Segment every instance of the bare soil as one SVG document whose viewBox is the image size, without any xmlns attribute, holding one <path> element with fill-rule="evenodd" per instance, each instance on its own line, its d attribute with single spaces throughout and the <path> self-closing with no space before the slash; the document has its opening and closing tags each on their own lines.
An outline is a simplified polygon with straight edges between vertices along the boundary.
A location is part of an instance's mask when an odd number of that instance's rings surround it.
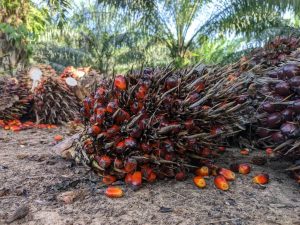
<svg viewBox="0 0 300 225">
<path fill-rule="evenodd" d="M 76 165 L 72 162 L 64 160 L 52 151 L 54 134 L 63 134 L 66 138 L 68 130 L 64 127 L 51 130 L 27 130 L 16 133 L 0 130 L 0 224 L 6 224 L 13 213 L 21 206 L 29 206 L 29 212 L 25 217 L 14 221 L 10 224 L 42 225 L 47 224 L 51 225 L 120 224 L 216 224 L 245 225 L 252 224 L 261 225 L 268 224 L 273 225 L 279 224 L 293 225 L 300 224 L 300 189 L 298 184 L 288 176 L 284 169 L 288 166 L 287 162 L 273 162 L 263 166 L 253 165 L 251 175 L 238 175 L 237 180 L 232 183 L 229 191 L 225 192 L 216 189 L 213 184 L 212 179 L 208 180 L 208 187 L 200 190 L 194 185 L 191 178 L 183 182 L 176 182 L 172 180 L 160 181 L 153 184 L 146 184 L 137 192 L 121 184 L 126 196 L 119 199 L 110 199 L 104 196 L 105 187 L 102 186 L 99 178 L 85 168 Z M 82 197 L 70 204 L 66 204 L 58 200 L 59 194 L 74 190 L 82 190 Z M 257 172 L 267 172 L 270 176 L 270 183 L 264 187 L 252 184 L 251 178 Z M 228 152 L 223 158 L 231 159 L 224 164 L 232 162 L 242 162 L 249 161 L 249 158 L 241 157 L 239 153 Z"/>
</svg>

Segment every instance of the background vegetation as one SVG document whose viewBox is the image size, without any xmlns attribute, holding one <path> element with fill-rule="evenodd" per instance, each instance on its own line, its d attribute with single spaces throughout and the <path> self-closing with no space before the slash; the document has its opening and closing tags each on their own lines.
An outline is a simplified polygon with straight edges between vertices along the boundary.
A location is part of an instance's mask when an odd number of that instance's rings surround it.
<svg viewBox="0 0 300 225">
<path fill-rule="evenodd" d="M 297 33 L 300 25 L 300 1 L 294 0 L 196 0 L 90 0 L 86 1 L 56 0 L 7 0 L 0 2 L 0 72 L 14 74 L 17 69 L 31 63 L 48 63 L 60 70 L 69 65 L 78 66 L 90 66 L 107 73 L 114 71 L 123 72 L 131 68 L 138 68 L 142 66 L 164 66 L 173 61 L 179 68 L 202 60 L 206 64 L 226 63 L 234 60 L 246 51 L 263 44 L 271 38 L 277 35 L 289 35 L 293 33 Z"/>
</svg>

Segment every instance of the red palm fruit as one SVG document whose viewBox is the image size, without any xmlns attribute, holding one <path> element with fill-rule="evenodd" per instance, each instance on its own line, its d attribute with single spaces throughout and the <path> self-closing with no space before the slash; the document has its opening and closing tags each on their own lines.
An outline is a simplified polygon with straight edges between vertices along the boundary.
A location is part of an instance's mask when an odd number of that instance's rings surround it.
<svg viewBox="0 0 300 225">
<path fill-rule="evenodd" d="M 143 103 L 141 102 L 137 102 L 135 101 L 130 105 L 130 109 L 132 113 L 137 114 L 143 107 Z"/>
<path fill-rule="evenodd" d="M 200 108 L 205 111 L 210 109 L 211 107 L 207 105 L 205 105 Z"/>
<path fill-rule="evenodd" d="M 104 115 L 106 111 L 107 110 L 103 107 L 98 107 L 96 110 L 96 114 L 99 115 Z"/>
<path fill-rule="evenodd" d="M 131 137 L 129 137 L 125 139 L 124 142 L 126 147 L 129 148 L 135 148 L 137 145 L 137 143 L 135 139 Z"/>
<path fill-rule="evenodd" d="M 142 176 L 143 178 L 148 179 L 148 178 L 153 171 L 148 165 L 143 165 L 142 167 L 141 165 L 141 170 Z"/>
<path fill-rule="evenodd" d="M 110 135 L 114 135 L 118 133 L 120 130 L 120 126 L 116 125 L 113 125 L 113 126 L 108 129 L 107 128 L 107 133 Z"/>
<path fill-rule="evenodd" d="M 152 183 L 156 180 L 157 176 L 156 173 L 152 172 L 152 174 L 151 172 L 147 180 L 148 182 Z"/>
<path fill-rule="evenodd" d="M 210 172 L 208 167 L 207 166 L 203 166 L 200 168 L 196 169 L 195 174 L 198 176 L 209 176 L 209 172 Z"/>
<path fill-rule="evenodd" d="M 125 122 L 123 121 L 128 121 L 130 118 L 130 114 L 124 110 L 122 108 L 117 114 L 115 118 L 115 121 L 120 124 L 121 123 Z"/>
<path fill-rule="evenodd" d="M 273 149 L 271 148 L 267 148 L 266 150 L 266 154 L 269 156 L 273 155 Z"/>
<path fill-rule="evenodd" d="M 96 135 L 100 134 L 101 130 L 99 126 L 95 125 L 94 125 L 89 129 L 89 133 L 95 136 L 98 136 Z"/>
<path fill-rule="evenodd" d="M 119 187 L 111 186 L 107 188 L 105 192 L 105 194 L 107 197 L 114 198 L 119 198 L 123 196 L 123 190 Z"/>
<path fill-rule="evenodd" d="M 137 138 L 141 137 L 142 133 L 142 130 L 138 128 L 140 127 L 136 126 L 135 127 L 134 126 L 130 132 L 130 134 L 133 138 Z"/>
<path fill-rule="evenodd" d="M 123 166 L 123 161 L 121 159 L 115 158 L 114 163 L 114 167 L 118 169 L 122 169 L 124 165 Z"/>
<path fill-rule="evenodd" d="M 141 85 L 141 87 L 140 85 L 135 95 L 137 99 L 141 100 L 145 99 L 147 92 L 147 87 L 145 85 Z"/>
<path fill-rule="evenodd" d="M 246 163 L 241 163 L 243 164 L 239 164 L 238 170 L 240 174 L 244 174 L 245 176 L 245 174 L 249 174 L 251 170 L 251 169 L 250 165 Z"/>
<path fill-rule="evenodd" d="M 186 128 L 188 130 L 194 129 L 195 127 L 195 125 L 193 119 L 190 119 L 184 122 L 185 129 Z"/>
<path fill-rule="evenodd" d="M 173 152 L 174 150 L 174 146 L 173 148 L 174 143 L 170 140 L 164 140 L 163 142 L 163 146 L 167 152 Z"/>
<path fill-rule="evenodd" d="M 132 174 L 131 183 L 134 187 L 135 188 L 137 188 L 141 186 L 142 182 L 142 173 L 139 171 L 137 171 Z"/>
<path fill-rule="evenodd" d="M 223 178 L 224 176 L 226 180 L 231 181 L 235 180 L 235 173 L 232 171 L 228 169 L 222 168 L 221 167 L 218 171 L 218 174 L 223 176 Z"/>
<path fill-rule="evenodd" d="M 109 185 L 115 182 L 116 181 L 116 177 L 111 175 L 107 175 L 103 177 L 102 182 L 107 185 Z"/>
<path fill-rule="evenodd" d="M 93 115 L 91 116 L 90 116 L 89 120 L 90 124 L 95 124 L 96 122 L 96 118 L 95 117 L 97 116 Z"/>
<path fill-rule="evenodd" d="M 97 161 L 100 167 L 105 169 L 109 167 L 111 165 L 112 161 L 110 157 L 106 155 L 103 155 L 103 156 L 95 158 Z"/>
<path fill-rule="evenodd" d="M 96 91 L 96 94 L 101 95 L 99 96 L 105 95 L 105 94 L 107 90 L 103 87 L 99 87 Z"/>
<path fill-rule="evenodd" d="M 197 92 L 192 92 L 194 93 L 189 94 L 188 101 L 188 103 L 192 104 L 193 103 L 197 101 L 200 96 Z"/>
<path fill-rule="evenodd" d="M 115 78 L 114 83 L 115 88 L 119 89 L 120 90 L 125 90 L 127 87 L 126 81 L 125 77 L 121 75 L 117 75 Z"/>
<path fill-rule="evenodd" d="M 212 151 L 208 148 L 204 148 L 203 150 L 202 148 L 201 155 L 201 156 L 205 157 L 209 157 L 211 155 Z"/>
<path fill-rule="evenodd" d="M 124 169 L 126 173 L 131 173 L 135 171 L 137 167 L 137 161 L 134 159 L 130 158 L 126 161 Z"/>
<path fill-rule="evenodd" d="M 198 91 L 198 93 L 204 90 L 205 88 L 205 84 L 203 82 L 199 82 L 199 83 L 195 85 L 195 89 L 197 93 Z"/>
<path fill-rule="evenodd" d="M 213 127 L 210 132 L 210 134 L 214 136 L 217 135 L 221 134 L 223 132 L 222 127 Z"/>
<path fill-rule="evenodd" d="M 124 140 L 119 142 L 116 144 L 116 149 L 118 153 L 122 153 L 125 149 L 125 141 Z"/>
<path fill-rule="evenodd" d="M 224 153 L 226 151 L 226 147 L 222 146 L 218 147 L 218 152 L 220 153 Z"/>
<path fill-rule="evenodd" d="M 85 112 L 89 114 L 91 109 L 91 101 L 89 97 L 86 97 L 83 101 L 84 108 Z"/>
<path fill-rule="evenodd" d="M 197 176 L 193 178 L 193 181 L 195 185 L 199 188 L 205 188 L 206 187 L 206 183 L 205 179 L 201 176 Z"/>
<path fill-rule="evenodd" d="M 107 112 L 112 114 L 113 113 L 117 110 L 118 106 L 117 102 L 116 101 L 112 101 L 108 103 L 106 107 L 106 110 Z"/>
<path fill-rule="evenodd" d="M 214 182 L 215 186 L 219 189 L 225 191 L 229 189 L 229 185 L 227 181 L 224 176 L 220 175 L 219 175 L 215 177 Z"/>
<path fill-rule="evenodd" d="M 171 76 L 167 78 L 166 78 L 165 82 L 165 86 L 166 90 L 169 90 L 177 86 L 178 84 L 178 78 L 174 77 L 175 76 Z"/>
<path fill-rule="evenodd" d="M 102 125 L 104 121 L 104 116 L 102 115 L 97 115 L 96 118 L 96 122 L 98 125 Z"/>
<path fill-rule="evenodd" d="M 152 149 L 150 145 L 145 143 L 142 143 L 141 146 L 142 151 L 145 153 L 151 153 Z"/>
<path fill-rule="evenodd" d="M 125 183 L 129 185 L 130 184 L 132 183 L 132 174 L 131 173 L 127 173 L 125 177 Z"/>
<path fill-rule="evenodd" d="M 174 157 L 173 154 L 171 154 L 167 153 L 164 157 L 165 160 L 169 161 L 173 161 Z"/>
<path fill-rule="evenodd" d="M 61 135 L 55 135 L 54 138 L 55 142 L 56 140 L 57 142 L 62 140 L 63 138 L 63 136 Z"/>
<path fill-rule="evenodd" d="M 4 128 L 5 124 L 4 120 L 0 120 L 0 127 Z"/>
<path fill-rule="evenodd" d="M 184 181 L 186 178 L 186 173 L 183 171 L 178 171 L 180 172 L 176 173 L 175 178 L 177 181 Z"/>
<path fill-rule="evenodd" d="M 164 149 L 155 149 L 153 152 L 155 156 L 159 157 L 163 157 L 162 158 L 166 155 L 166 150 Z"/>
<path fill-rule="evenodd" d="M 249 155 L 249 151 L 250 152 L 248 148 L 245 148 L 240 150 L 240 154 L 245 155 Z"/>
<path fill-rule="evenodd" d="M 253 179 L 253 182 L 257 184 L 267 184 L 269 181 L 269 175 L 264 173 L 256 175 Z"/>
</svg>

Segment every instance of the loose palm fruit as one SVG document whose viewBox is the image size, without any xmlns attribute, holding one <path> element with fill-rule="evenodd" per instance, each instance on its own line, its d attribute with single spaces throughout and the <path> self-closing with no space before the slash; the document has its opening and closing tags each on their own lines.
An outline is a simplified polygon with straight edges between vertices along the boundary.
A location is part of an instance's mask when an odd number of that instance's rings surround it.
<svg viewBox="0 0 300 225">
<path fill-rule="evenodd" d="M 156 173 L 152 172 L 151 172 L 147 180 L 147 181 L 151 183 L 155 181 L 157 176 Z"/>
<path fill-rule="evenodd" d="M 239 164 L 238 170 L 240 174 L 246 174 L 250 173 L 251 169 L 250 165 L 245 163 L 241 164 Z"/>
<path fill-rule="evenodd" d="M 222 168 L 221 167 L 218 171 L 218 174 L 223 176 L 226 180 L 231 181 L 235 180 L 235 173 L 232 171 L 228 169 Z"/>
<path fill-rule="evenodd" d="M 63 136 L 61 135 L 55 135 L 54 138 L 55 141 L 61 141 L 63 138 Z"/>
<path fill-rule="evenodd" d="M 193 178 L 194 183 L 197 187 L 202 188 L 204 188 L 206 186 L 206 182 L 204 178 L 201 176 L 197 176 Z"/>
<path fill-rule="evenodd" d="M 127 86 L 125 77 L 121 75 L 117 75 L 119 76 L 116 76 L 114 83 L 115 88 L 119 89 L 120 90 L 125 90 Z"/>
<path fill-rule="evenodd" d="M 121 188 L 119 187 L 111 186 L 107 188 L 105 192 L 105 194 L 107 197 L 114 198 L 119 198 L 123 196 L 123 192 Z"/>
<path fill-rule="evenodd" d="M 223 190 L 224 190 L 224 191 L 229 189 L 229 185 L 227 181 L 224 176 L 220 175 L 219 175 L 215 177 L 214 182 L 215 185 L 218 189 Z"/>
<path fill-rule="evenodd" d="M 261 173 L 263 174 L 259 174 L 257 175 L 253 178 L 253 182 L 257 184 L 267 184 L 269 181 L 269 175 L 267 174 Z"/>
<path fill-rule="evenodd" d="M 196 175 L 199 176 L 209 176 L 209 168 L 205 166 L 201 166 L 203 167 L 197 169 L 195 172 Z"/>
<path fill-rule="evenodd" d="M 109 185 L 115 182 L 116 181 L 116 177 L 111 175 L 106 175 L 108 176 L 104 176 L 102 180 L 104 184 Z"/>
<path fill-rule="evenodd" d="M 186 176 L 185 172 L 181 171 L 179 172 L 175 175 L 175 179 L 178 181 L 184 181 L 186 178 Z"/>
</svg>

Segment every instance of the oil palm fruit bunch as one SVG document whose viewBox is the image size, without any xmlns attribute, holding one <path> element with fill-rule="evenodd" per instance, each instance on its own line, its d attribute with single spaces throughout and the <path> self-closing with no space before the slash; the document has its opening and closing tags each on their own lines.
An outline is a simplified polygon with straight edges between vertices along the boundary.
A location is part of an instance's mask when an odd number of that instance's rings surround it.
<svg viewBox="0 0 300 225">
<path fill-rule="evenodd" d="M 289 155 L 295 157 L 300 157 L 300 63 L 299 58 L 294 58 L 296 51 L 293 55 L 289 56 L 286 62 L 277 67 L 271 68 L 265 72 L 264 76 L 257 78 L 258 96 L 259 102 L 258 109 L 258 113 L 256 114 L 258 126 L 256 132 L 259 137 L 257 143 L 267 148 L 268 147 L 274 148 L 274 152 L 280 153 L 280 155 Z"/>
<path fill-rule="evenodd" d="M 248 106 L 252 99 L 239 93 L 245 93 L 248 87 L 244 84 L 253 79 L 252 74 L 238 77 L 234 79 L 228 79 L 228 75 L 234 71 L 232 66 L 220 68 L 210 68 L 202 65 L 198 65 L 192 69 L 176 71 L 170 69 L 158 70 L 147 69 L 138 74 L 118 75 L 114 79 L 102 80 L 98 85 L 97 90 L 84 100 L 81 112 L 85 121 L 85 130 L 77 142 L 75 153 L 75 159 L 83 164 L 93 168 L 103 178 L 104 182 L 108 184 L 118 179 L 123 179 L 134 187 L 139 187 L 143 179 L 151 182 L 158 178 L 175 177 L 179 180 L 184 178 L 187 171 L 205 163 L 211 162 L 213 158 L 218 156 L 219 146 L 226 145 L 225 138 L 233 136 L 244 129 L 244 124 L 249 123 L 246 112 L 250 110 Z"/>
<path fill-rule="evenodd" d="M 254 66 L 260 64 L 265 68 L 272 66 L 276 66 L 285 61 L 290 54 L 298 48 L 300 47 L 300 39 L 296 37 L 292 36 L 287 37 L 285 36 L 280 36 L 271 41 L 264 46 L 263 47 L 254 49 L 246 58 L 250 59 L 250 65 Z"/>
<path fill-rule="evenodd" d="M 60 124 L 73 120 L 77 118 L 79 113 L 79 102 L 74 94 L 63 80 L 58 77 L 42 77 L 38 85 L 34 90 L 34 110 L 36 119 L 39 123 Z"/>
<path fill-rule="evenodd" d="M 32 97 L 29 93 L 29 89 L 27 88 L 26 83 L 25 83 L 14 78 L 3 76 L 1 77 L 0 78 L 0 119 L 7 120 L 12 120 L 21 118 L 24 114 L 26 114 L 30 107 L 32 99 Z"/>
</svg>

